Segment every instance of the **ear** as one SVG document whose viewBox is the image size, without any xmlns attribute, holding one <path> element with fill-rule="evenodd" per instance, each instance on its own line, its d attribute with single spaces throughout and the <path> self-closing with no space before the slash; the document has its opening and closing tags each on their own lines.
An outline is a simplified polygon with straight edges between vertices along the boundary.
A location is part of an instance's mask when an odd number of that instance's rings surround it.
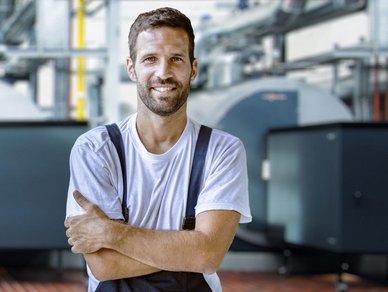
<svg viewBox="0 0 388 292">
<path fill-rule="evenodd" d="M 135 82 L 137 81 L 136 72 L 135 74 L 134 64 L 131 58 L 129 56 L 126 58 L 126 62 L 127 72 L 130 79 Z"/>
<path fill-rule="evenodd" d="M 197 59 L 194 59 L 192 63 L 191 81 L 192 81 L 196 78 L 197 74 L 198 67 L 198 63 Z"/>
</svg>

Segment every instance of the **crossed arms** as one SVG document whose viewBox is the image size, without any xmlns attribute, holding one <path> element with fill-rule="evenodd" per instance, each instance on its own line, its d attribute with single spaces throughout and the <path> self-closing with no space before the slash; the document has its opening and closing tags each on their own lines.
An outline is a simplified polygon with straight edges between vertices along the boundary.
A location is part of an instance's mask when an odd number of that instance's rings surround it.
<svg viewBox="0 0 388 292">
<path fill-rule="evenodd" d="M 240 218 L 240 214 L 236 211 L 218 210 L 203 212 L 196 217 L 196 226 L 194 231 L 177 231 L 149 230 L 136 227 L 111 220 L 95 205 L 90 202 L 80 193 L 76 191 L 73 198 L 87 213 L 66 219 L 65 224 L 67 228 L 66 234 L 70 245 L 72 245 L 72 252 L 84 254 L 85 259 L 94 276 L 100 281 L 139 276 L 156 272 L 160 270 L 197 272 L 210 274 L 216 271 L 229 248 L 237 229 Z"/>
</svg>

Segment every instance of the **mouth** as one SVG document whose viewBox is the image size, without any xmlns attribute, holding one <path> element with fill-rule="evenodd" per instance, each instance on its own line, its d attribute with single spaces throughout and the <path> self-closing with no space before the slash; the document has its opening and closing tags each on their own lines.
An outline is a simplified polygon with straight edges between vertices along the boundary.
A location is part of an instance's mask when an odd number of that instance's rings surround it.
<svg viewBox="0 0 388 292">
<path fill-rule="evenodd" d="M 176 88 L 174 85 L 170 84 L 166 85 L 164 84 L 162 85 L 159 84 L 155 85 L 150 87 L 150 88 L 157 96 L 164 97 L 168 97 L 172 92 L 176 90 Z"/>
<path fill-rule="evenodd" d="M 153 90 L 161 93 L 168 92 L 169 92 L 175 89 L 175 87 L 158 86 L 157 86 L 153 87 L 151 87 L 152 90 L 153 88 Z"/>
</svg>

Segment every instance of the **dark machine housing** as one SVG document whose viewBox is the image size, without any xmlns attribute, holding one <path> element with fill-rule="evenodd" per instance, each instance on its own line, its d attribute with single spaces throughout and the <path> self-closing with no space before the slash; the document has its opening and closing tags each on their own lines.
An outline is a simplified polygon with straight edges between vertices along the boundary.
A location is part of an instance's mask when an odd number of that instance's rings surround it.
<svg viewBox="0 0 388 292">
<path fill-rule="evenodd" d="M 339 253 L 388 253 L 388 234 L 385 230 L 388 219 L 388 198 L 387 194 L 388 184 L 388 125 L 383 123 L 335 123 L 293 128 L 274 129 L 269 132 L 268 141 L 268 150 L 271 169 L 271 176 L 268 186 L 268 221 L 271 231 L 281 235 L 284 242 L 321 249 Z"/>
<path fill-rule="evenodd" d="M 0 250 L 48 250 L 69 248 L 65 234 L 64 224 L 67 192 L 69 179 L 69 156 L 71 148 L 78 136 L 87 131 L 87 124 L 75 122 L 35 122 L 0 122 L 0 228 L 1 232 L 0 239 Z"/>
</svg>

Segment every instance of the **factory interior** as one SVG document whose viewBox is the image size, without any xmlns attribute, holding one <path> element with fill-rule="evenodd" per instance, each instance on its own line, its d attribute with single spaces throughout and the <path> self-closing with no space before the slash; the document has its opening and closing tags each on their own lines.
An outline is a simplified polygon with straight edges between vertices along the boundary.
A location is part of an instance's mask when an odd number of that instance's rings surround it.
<svg viewBox="0 0 388 292">
<path fill-rule="evenodd" d="M 71 253 L 66 237 L 64 224 L 69 174 L 69 153 L 78 136 L 94 127 L 121 120 L 136 111 L 136 84 L 129 79 L 125 64 L 128 53 L 127 36 L 130 26 L 139 13 L 166 6 L 177 8 L 191 19 L 195 34 L 195 56 L 198 60 L 198 75 L 192 83 L 188 103 L 188 116 L 202 124 L 226 131 L 240 138 L 246 149 L 252 222 L 240 225 L 230 248 L 219 269 L 223 291 L 388 291 L 388 233 L 386 229 L 388 216 L 388 0 L 168 0 L 0 0 L 0 291 L 87 291 L 86 266 L 82 255 Z"/>
</svg>

